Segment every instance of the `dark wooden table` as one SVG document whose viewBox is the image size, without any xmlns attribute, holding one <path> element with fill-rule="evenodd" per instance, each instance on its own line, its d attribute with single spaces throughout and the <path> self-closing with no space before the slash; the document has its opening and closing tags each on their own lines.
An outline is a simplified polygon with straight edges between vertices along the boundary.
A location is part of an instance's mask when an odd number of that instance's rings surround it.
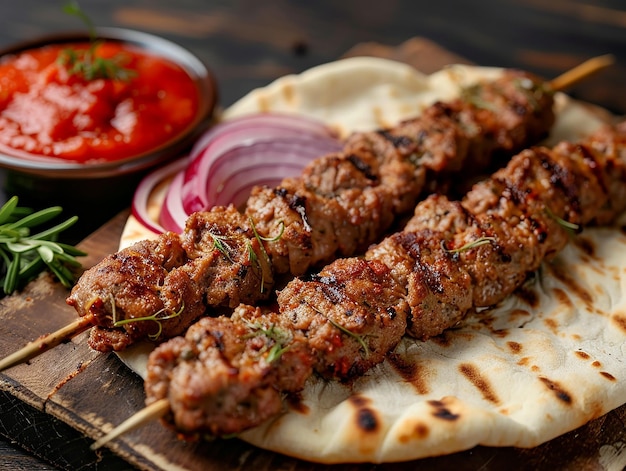
<svg viewBox="0 0 626 471">
<path fill-rule="evenodd" d="M 298 72 L 352 52 L 361 43 L 393 48 L 416 36 L 429 39 L 455 54 L 477 64 L 524 68 L 547 77 L 552 77 L 592 56 L 610 53 L 618 60 L 615 66 L 571 90 L 572 95 L 605 107 L 617 114 L 626 114 L 626 94 L 622 91 L 626 75 L 626 3 L 616 0 L 483 0 L 479 1 L 445 0 L 430 2 L 415 0 L 360 0 L 300 2 L 293 0 L 274 0 L 263 2 L 251 0 L 214 1 L 186 0 L 94 0 L 81 5 L 98 25 L 128 27 L 162 35 L 187 47 L 199 56 L 214 72 L 219 88 L 221 106 L 227 106 L 249 91 L 287 73 Z M 61 422 L 50 420 L 43 425 L 39 411 L 12 402 L 10 397 L 2 397 L 2 408 L 17 407 L 21 419 L 15 423 L 0 422 L 0 470 L 46 470 L 57 469 L 38 458 L 47 454 L 28 441 L 29 427 L 45 427 L 44 433 L 56 434 L 66 447 L 81 446 L 81 437 Z M 20 0 L 4 4 L 0 13 L 0 47 L 51 32 L 82 29 L 80 21 L 61 12 L 63 1 L 39 0 Z M 108 207 L 103 203 L 98 220 L 88 220 L 77 228 L 76 238 L 85 237 L 122 208 Z M 125 469 L 124 462 L 111 457 L 97 469 Z"/>
</svg>

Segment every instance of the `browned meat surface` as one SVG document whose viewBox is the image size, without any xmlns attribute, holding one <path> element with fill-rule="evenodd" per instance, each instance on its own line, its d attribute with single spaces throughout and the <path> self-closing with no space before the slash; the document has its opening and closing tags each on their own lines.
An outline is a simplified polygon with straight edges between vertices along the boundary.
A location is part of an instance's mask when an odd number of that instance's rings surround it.
<svg viewBox="0 0 626 471">
<path fill-rule="evenodd" d="M 451 202 L 444 196 L 431 196 L 418 205 L 405 231 L 387 237 L 360 258 L 339 259 L 308 279 L 294 279 L 278 295 L 279 312 L 269 314 L 281 337 L 297 343 L 296 356 L 283 355 L 268 365 L 266 351 L 275 344 L 263 339 L 257 353 L 231 362 L 231 351 L 241 352 L 252 335 L 241 330 L 241 313 L 260 312 L 249 306 L 240 306 L 233 318 L 206 319 L 198 324 L 220 326 L 212 336 L 220 341 L 211 341 L 191 357 L 211 359 L 209 363 L 194 360 L 188 365 L 179 338 L 163 343 L 149 358 L 146 388 L 148 402 L 168 397 L 173 412 L 165 421 L 187 433 L 221 433 L 239 431 L 261 423 L 281 410 L 280 393 L 298 391 L 313 372 L 342 381 L 363 373 L 383 359 L 405 333 L 424 339 L 436 335 L 453 326 L 474 309 L 500 302 L 524 282 L 526 275 L 567 245 L 572 229 L 586 224 L 610 222 L 626 208 L 623 197 L 626 168 L 626 122 L 612 130 L 603 130 L 580 145 L 561 144 L 552 149 L 539 147 L 521 152 L 489 179 L 476 185 L 461 202 Z M 224 383 L 231 392 L 226 409 L 215 406 L 225 400 Z M 232 368 L 211 367 L 214 357 Z M 186 338 L 191 338 L 198 327 L 192 326 Z M 199 397 L 198 383 L 208 395 Z"/>
<path fill-rule="evenodd" d="M 73 289 L 68 301 L 83 315 L 91 316 L 97 326 L 90 332 L 90 347 L 101 351 L 120 350 L 142 338 L 169 338 L 183 333 L 190 324 L 213 307 L 225 306 L 233 308 L 241 303 L 253 303 L 270 295 L 273 283 L 273 273 L 266 256 L 245 217 L 232 207 L 217 208 L 210 212 L 195 213 L 189 219 L 183 236 L 168 233 L 151 242 L 141 242 L 110 256 L 83 275 L 81 284 Z"/>
<path fill-rule="evenodd" d="M 111 343 L 108 349 L 123 348 L 137 338 L 145 338 L 156 333 L 159 329 L 155 322 L 134 322 L 115 329 L 115 323 L 131 317 L 142 317 L 148 314 L 174 312 L 180 309 L 181 296 L 178 292 L 182 289 L 187 297 L 187 309 L 192 309 L 193 299 L 200 296 L 189 283 L 173 287 L 177 291 L 163 290 L 170 273 L 188 261 L 178 236 L 171 233 L 167 233 L 155 241 L 145 241 L 107 257 L 104 262 L 83 274 L 83 285 L 89 289 L 74 289 L 68 301 L 82 315 L 90 316 L 97 327 L 91 330 L 91 337 L 99 342 Z M 179 317 L 168 322 L 174 335 L 179 335 L 189 326 L 181 325 Z"/>
<path fill-rule="evenodd" d="M 234 433 L 256 425 L 282 411 L 282 394 L 301 390 L 314 369 L 325 376 L 345 379 L 358 375 L 381 362 L 401 337 L 406 327 L 407 306 L 401 291 L 395 288 L 387 267 L 379 262 L 349 259 L 334 262 L 308 282 L 294 280 L 279 296 L 280 313 L 242 305 L 235 310 L 231 317 L 204 318 L 190 327 L 184 337 L 178 337 L 160 345 L 152 354 L 146 385 L 149 403 L 166 397 L 173 406 L 169 418 L 183 434 L 202 431 L 218 435 Z"/>
<path fill-rule="evenodd" d="M 179 334 L 197 318 L 219 307 L 233 308 L 240 303 L 252 304 L 267 298 L 276 274 L 302 275 L 312 268 L 328 263 L 337 258 L 361 253 L 386 234 L 398 216 L 408 214 L 420 198 L 451 173 L 484 169 L 494 157 L 510 153 L 545 135 L 554 121 L 552 93 L 543 89 L 539 80 L 521 72 L 510 72 L 494 82 L 482 84 L 467 92 L 465 97 L 449 104 L 437 103 L 428 108 L 423 115 L 389 130 L 356 134 L 347 140 L 343 151 L 318 158 L 307 167 L 299 178 L 286 178 L 278 188 L 254 188 L 243 215 L 231 208 L 220 207 L 192 215 L 182 235 L 166 234 L 155 245 L 176 248 L 171 256 L 181 262 L 170 266 L 153 259 L 152 243 L 142 243 L 105 259 L 81 277 L 67 301 L 82 316 L 92 316 L 95 328 L 90 345 L 97 350 L 121 349 L 140 338 L 164 339 Z"/>
<path fill-rule="evenodd" d="M 396 286 L 387 266 L 377 261 L 368 261 L 357 258 L 337 260 L 306 281 L 296 278 L 279 293 L 278 300 L 281 315 L 290 328 L 304 333 L 310 347 L 316 356 L 315 369 L 324 376 L 346 379 L 362 374 L 374 365 L 380 363 L 395 346 L 405 331 L 408 306 L 405 300 L 403 287 Z"/>
<path fill-rule="evenodd" d="M 255 425 L 280 412 L 282 408 L 282 393 L 300 390 L 312 371 L 313 357 L 302 334 L 284 327 L 284 318 L 273 312 L 247 306 L 236 309 L 231 317 L 204 318 L 189 328 L 185 336 L 176 338 L 158 347 L 153 353 L 153 366 L 150 370 L 146 384 L 150 401 L 166 397 L 172 405 L 170 416 L 181 433 L 194 433 L 201 429 L 216 436 L 237 432 Z"/>
</svg>

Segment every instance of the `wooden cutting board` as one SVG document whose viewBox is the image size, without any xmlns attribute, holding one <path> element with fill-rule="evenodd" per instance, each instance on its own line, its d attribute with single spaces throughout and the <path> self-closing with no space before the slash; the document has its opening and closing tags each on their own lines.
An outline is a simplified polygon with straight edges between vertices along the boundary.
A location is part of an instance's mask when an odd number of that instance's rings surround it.
<svg viewBox="0 0 626 471">
<path fill-rule="evenodd" d="M 177 440 L 176 435 L 155 422 L 129 433 L 110 444 L 110 449 L 93 452 L 88 447 L 94 440 L 144 406 L 143 382 L 113 354 L 102 354 L 89 350 L 86 333 L 34 359 L 28 364 L 20 365 L 0 374 L 0 433 L 17 442 L 37 455 L 64 469 L 127 469 L 130 463 L 138 468 L 150 470 L 173 469 L 185 471 L 286 470 L 317 470 L 325 467 L 258 449 L 236 439 L 189 443 Z M 626 405 L 576 430 L 532 450 L 478 447 L 468 451 L 443 457 L 421 460 L 418 465 L 422 470 L 447 469 L 536 469 L 617 470 L 622 468 L 626 460 Z M 48 275 L 42 275 L 21 293 L 0 300 L 0 357 L 5 356 L 42 334 L 53 331 L 75 319 L 75 312 L 64 303 L 68 292 Z M 377 44 L 360 44 L 345 55 L 375 55 L 406 61 L 429 74 L 450 63 L 467 62 L 425 39 L 415 38 L 397 47 L 389 47 Z M 85 239 L 79 246 L 90 255 L 82 260 L 85 267 L 91 266 L 116 249 L 128 212 L 123 212 Z M 374 466 L 379 470 L 415 470 L 416 462 Z M 332 467 L 344 471 L 373 469 L 372 465 L 345 464 Z"/>
</svg>

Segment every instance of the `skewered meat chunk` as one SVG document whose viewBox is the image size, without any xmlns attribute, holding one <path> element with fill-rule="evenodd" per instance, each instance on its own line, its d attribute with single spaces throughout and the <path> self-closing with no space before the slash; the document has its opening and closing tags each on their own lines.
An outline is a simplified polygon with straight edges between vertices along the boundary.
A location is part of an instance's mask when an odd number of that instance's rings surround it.
<svg viewBox="0 0 626 471">
<path fill-rule="evenodd" d="M 102 345 L 101 350 L 121 350 L 137 339 L 154 337 L 160 335 L 170 337 L 184 333 L 191 320 L 204 315 L 208 308 L 218 306 L 234 307 L 241 303 L 253 303 L 268 296 L 273 282 L 273 273 L 246 218 L 233 207 L 221 208 L 208 212 L 194 213 L 187 222 L 186 231 L 181 235 L 167 233 L 153 241 L 143 241 L 110 256 L 83 275 L 84 282 L 91 290 L 74 289 L 68 303 L 93 318 L 96 325 L 90 332 L 92 345 Z M 151 320 L 132 322 L 127 320 L 143 318 L 153 316 Z"/>
<path fill-rule="evenodd" d="M 193 432 L 212 422 L 207 431 L 217 435 L 231 434 L 263 421 L 282 410 L 282 392 L 298 391 L 312 372 L 313 358 L 302 334 L 283 328 L 281 318 L 278 314 L 249 306 L 241 306 L 235 310 L 230 318 L 222 317 L 215 318 L 205 317 L 190 327 L 184 337 L 176 337 L 156 358 L 151 375 L 170 377 L 169 383 L 151 382 L 151 393 L 160 396 L 171 393 L 170 400 L 185 406 L 172 410 L 173 420 L 180 424 L 180 432 Z"/>
<path fill-rule="evenodd" d="M 143 242 L 106 258 L 81 277 L 67 300 L 81 316 L 91 316 L 97 328 L 92 330 L 90 346 L 99 351 L 119 350 L 147 335 L 160 340 L 179 334 L 199 317 L 222 307 L 232 308 L 240 302 L 252 304 L 267 298 L 276 275 L 288 273 L 298 276 L 337 258 L 362 253 L 385 234 L 397 218 L 410 212 L 421 198 L 453 173 L 479 171 L 500 158 L 546 135 L 554 120 L 552 91 L 544 89 L 541 81 L 524 72 L 510 71 L 495 81 L 482 83 L 465 93 L 465 97 L 449 103 L 436 103 L 425 110 L 422 116 L 402 123 L 392 129 L 353 134 L 346 142 L 343 151 L 316 159 L 296 178 L 285 179 L 277 188 L 258 187 L 253 190 L 243 215 L 230 208 L 216 208 L 191 216 L 182 235 L 160 236 L 184 251 L 172 258 L 179 263 L 166 266 L 152 259 L 153 242 Z M 128 274 L 129 282 L 140 295 L 119 288 L 126 273 L 122 260 L 140 256 L 144 252 L 148 252 L 147 261 L 134 260 L 131 265 L 153 271 L 155 279 L 146 278 L 146 286 L 141 286 L 142 276 L 138 273 Z M 104 283 L 98 279 L 101 273 L 118 272 L 113 283 Z M 225 219 L 224 227 L 220 228 L 220 219 Z"/>
<path fill-rule="evenodd" d="M 292 281 L 279 293 L 278 300 L 281 315 L 290 322 L 289 329 L 306 333 L 308 344 L 316 357 L 315 370 L 326 377 L 348 378 L 358 376 L 383 360 L 405 331 L 408 305 L 404 298 L 404 289 L 396 285 L 387 266 L 375 260 L 370 261 L 357 258 L 337 260 L 306 281 L 297 278 Z"/>
<path fill-rule="evenodd" d="M 418 117 L 401 123 L 392 129 L 353 134 L 347 141 L 342 152 L 317 159 L 305 168 L 300 178 L 285 180 L 278 189 L 260 188 L 253 191 L 246 210 L 262 234 L 277 233 L 277 221 L 284 220 L 286 229 L 282 237 L 268 244 L 273 264 L 277 272 L 300 276 L 312 267 L 363 251 L 390 227 L 396 216 L 413 210 L 419 198 L 447 176 L 462 170 L 476 173 L 500 164 L 502 159 L 545 136 L 554 120 L 551 94 L 541 87 L 541 83 L 526 73 L 511 71 L 496 82 L 487 82 L 467 92 L 465 98 L 448 103 L 438 102 L 429 107 Z"/>
<path fill-rule="evenodd" d="M 455 325 L 474 309 L 498 303 L 522 284 L 527 274 L 561 250 L 571 237 L 571 229 L 589 224 L 612 222 L 626 207 L 623 197 L 626 168 L 626 122 L 611 129 L 601 130 L 585 142 L 577 145 L 562 143 L 552 149 L 538 147 L 521 152 L 489 179 L 475 185 L 461 202 L 453 202 L 440 195 L 430 197 L 418 205 L 405 231 L 391 235 L 367 251 L 364 257 L 337 260 L 309 279 L 294 278 L 278 295 L 279 311 L 267 314 L 286 340 L 280 346 L 287 353 L 293 340 L 297 355 L 283 355 L 268 364 L 265 353 L 245 358 L 265 369 L 261 375 L 243 375 L 252 366 L 246 363 L 244 371 L 231 361 L 228 376 L 244 384 L 228 383 L 228 391 L 248 390 L 251 394 L 237 399 L 245 406 L 248 419 L 240 432 L 281 411 L 276 401 L 263 410 L 269 387 L 277 393 L 299 391 L 312 371 L 344 381 L 359 375 L 385 358 L 405 333 L 424 340 Z M 145 385 L 148 403 L 167 398 L 172 412 L 165 422 L 189 433 L 208 431 L 217 434 L 234 431 L 230 416 L 198 409 L 199 396 L 194 392 L 194 403 L 179 398 L 202 379 L 191 375 L 183 382 L 174 383 L 171 378 L 178 377 L 178 370 L 208 369 L 201 357 L 228 361 L 230 348 L 226 335 L 218 334 L 222 342 L 188 360 L 177 354 L 178 338 L 163 343 L 150 355 Z M 241 316 L 203 319 L 203 335 L 216 336 L 212 323 L 225 330 L 240 328 Z M 281 390 L 280 370 L 288 372 L 288 384 Z M 227 379 L 216 373 L 211 380 L 214 385 L 223 384 Z M 251 306 L 238 306 L 236 313 L 257 311 Z M 204 418 L 190 427 L 188 416 Z M 201 401 L 210 402 L 216 399 L 210 392 Z M 229 404 L 229 410 L 239 410 L 235 404 Z"/>
</svg>

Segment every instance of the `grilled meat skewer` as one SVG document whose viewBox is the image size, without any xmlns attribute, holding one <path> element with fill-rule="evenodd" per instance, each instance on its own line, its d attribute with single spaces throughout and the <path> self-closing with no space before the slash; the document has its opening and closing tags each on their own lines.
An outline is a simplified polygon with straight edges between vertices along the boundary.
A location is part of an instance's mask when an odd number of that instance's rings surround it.
<svg viewBox="0 0 626 471">
<path fill-rule="evenodd" d="M 167 233 L 155 240 L 141 242 L 110 256 L 83 274 L 68 299 L 68 303 L 95 326 L 91 331 L 90 346 L 99 351 L 120 350 L 139 339 L 152 338 L 164 339 L 182 334 L 191 323 L 215 307 L 233 308 L 241 303 L 252 304 L 268 298 L 276 275 L 287 273 L 298 275 L 338 258 L 361 253 L 383 236 L 398 216 L 410 212 L 421 197 L 432 190 L 432 184 L 453 173 L 479 171 L 546 135 L 554 120 L 553 94 L 549 87 L 526 72 L 509 71 L 495 81 L 482 83 L 464 92 L 464 96 L 449 103 L 438 102 L 427 108 L 420 117 L 404 122 L 392 129 L 354 134 L 348 139 L 342 152 L 320 157 L 307 166 L 300 177 L 285 179 L 278 188 L 254 188 L 243 215 L 233 208 L 220 207 L 191 215 L 182 235 Z"/>
<path fill-rule="evenodd" d="M 300 391 L 314 371 L 328 378 L 347 380 L 381 362 L 406 333 L 424 340 L 454 326 L 473 309 L 497 304 L 522 284 L 528 273 L 537 270 L 543 261 L 551 258 L 568 243 L 572 228 L 595 224 L 608 224 L 626 209 L 626 121 L 615 128 L 602 129 L 581 144 L 561 143 L 552 149 L 538 147 L 523 151 L 489 179 L 478 184 L 459 202 L 450 201 L 444 196 L 432 196 L 418 205 L 405 230 L 390 236 L 369 250 L 363 258 L 338 259 L 308 279 L 295 278 L 279 293 L 277 311 L 240 304 L 231 317 L 204 318 L 191 326 L 184 337 L 173 338 L 157 347 L 150 356 L 145 387 L 148 405 L 163 401 L 170 404 L 165 420 L 183 434 L 208 433 L 218 435 L 236 433 L 261 423 L 282 411 L 282 395 Z"/>
</svg>

